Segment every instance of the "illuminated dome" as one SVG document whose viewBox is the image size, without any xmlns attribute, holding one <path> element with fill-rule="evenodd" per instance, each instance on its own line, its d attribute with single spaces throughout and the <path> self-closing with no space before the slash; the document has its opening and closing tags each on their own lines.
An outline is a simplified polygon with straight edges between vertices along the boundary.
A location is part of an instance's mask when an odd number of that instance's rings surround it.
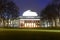
<svg viewBox="0 0 60 40">
<path fill-rule="evenodd" d="M 32 10 L 28 10 L 24 12 L 22 16 L 37 16 L 39 15 L 35 12 L 30 11 Z"/>
</svg>

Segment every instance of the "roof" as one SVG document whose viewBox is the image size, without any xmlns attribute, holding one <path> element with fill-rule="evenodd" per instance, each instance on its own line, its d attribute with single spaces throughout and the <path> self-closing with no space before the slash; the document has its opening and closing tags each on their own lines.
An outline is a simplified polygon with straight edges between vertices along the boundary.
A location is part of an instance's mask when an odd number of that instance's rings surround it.
<svg viewBox="0 0 60 40">
<path fill-rule="evenodd" d="M 21 16 L 18 18 L 23 19 L 40 19 L 40 17 L 38 16 Z"/>
<path fill-rule="evenodd" d="M 38 14 L 37 13 L 30 10 L 28 10 L 24 12 L 22 16 L 38 16 Z"/>
</svg>

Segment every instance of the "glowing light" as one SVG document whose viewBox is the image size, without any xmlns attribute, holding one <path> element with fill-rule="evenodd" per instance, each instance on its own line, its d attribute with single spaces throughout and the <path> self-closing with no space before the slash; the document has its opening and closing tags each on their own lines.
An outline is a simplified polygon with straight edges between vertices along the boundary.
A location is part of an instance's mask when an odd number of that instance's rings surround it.
<svg viewBox="0 0 60 40">
<path fill-rule="evenodd" d="M 36 27 L 38 26 L 34 23 L 26 23 L 25 22 L 24 27 L 34 28 L 32 27 Z"/>
<path fill-rule="evenodd" d="M 28 10 L 24 12 L 22 16 L 37 16 L 39 15 L 35 12 L 30 11 L 32 10 Z"/>
<path fill-rule="evenodd" d="M 25 26 L 26 28 L 26 24 L 25 22 Z"/>
<path fill-rule="evenodd" d="M 34 27 L 36 27 L 36 24 L 34 22 Z"/>
</svg>

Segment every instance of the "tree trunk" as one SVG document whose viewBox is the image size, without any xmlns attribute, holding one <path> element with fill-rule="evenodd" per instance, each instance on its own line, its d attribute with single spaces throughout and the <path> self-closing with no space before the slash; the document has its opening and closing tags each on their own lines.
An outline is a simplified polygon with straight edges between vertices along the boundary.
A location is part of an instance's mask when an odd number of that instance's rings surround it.
<svg viewBox="0 0 60 40">
<path fill-rule="evenodd" d="M 4 18 L 3 20 L 3 27 L 5 27 L 5 23 L 6 25 Z"/>
<path fill-rule="evenodd" d="M 52 27 L 55 27 L 55 21 L 52 17 Z"/>
<path fill-rule="evenodd" d="M 55 18 L 54 22 L 55 20 L 55 27 L 57 27 L 57 23 Z"/>
<path fill-rule="evenodd" d="M 7 28 L 9 24 L 8 20 L 7 19 Z"/>
<path fill-rule="evenodd" d="M 60 17 L 59 17 L 59 24 L 60 24 Z M 60 25 L 59 25 L 60 26 Z"/>
<path fill-rule="evenodd" d="M 53 18 L 51 22 L 52 23 L 51 25 L 53 28 Z"/>
<path fill-rule="evenodd" d="M 47 28 L 48 26 L 48 20 L 47 22 Z"/>
</svg>

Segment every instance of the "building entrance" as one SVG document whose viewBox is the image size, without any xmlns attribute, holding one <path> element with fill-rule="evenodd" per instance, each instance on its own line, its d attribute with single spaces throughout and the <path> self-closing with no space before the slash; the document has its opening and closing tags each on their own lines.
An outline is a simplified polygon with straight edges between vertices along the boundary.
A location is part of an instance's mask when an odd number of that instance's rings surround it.
<svg viewBox="0 0 60 40">
<path fill-rule="evenodd" d="M 23 28 L 33 28 L 40 27 L 40 20 L 39 19 L 37 20 L 38 19 L 34 20 L 29 20 L 25 19 L 27 20 L 20 20 L 20 27 Z"/>
</svg>

